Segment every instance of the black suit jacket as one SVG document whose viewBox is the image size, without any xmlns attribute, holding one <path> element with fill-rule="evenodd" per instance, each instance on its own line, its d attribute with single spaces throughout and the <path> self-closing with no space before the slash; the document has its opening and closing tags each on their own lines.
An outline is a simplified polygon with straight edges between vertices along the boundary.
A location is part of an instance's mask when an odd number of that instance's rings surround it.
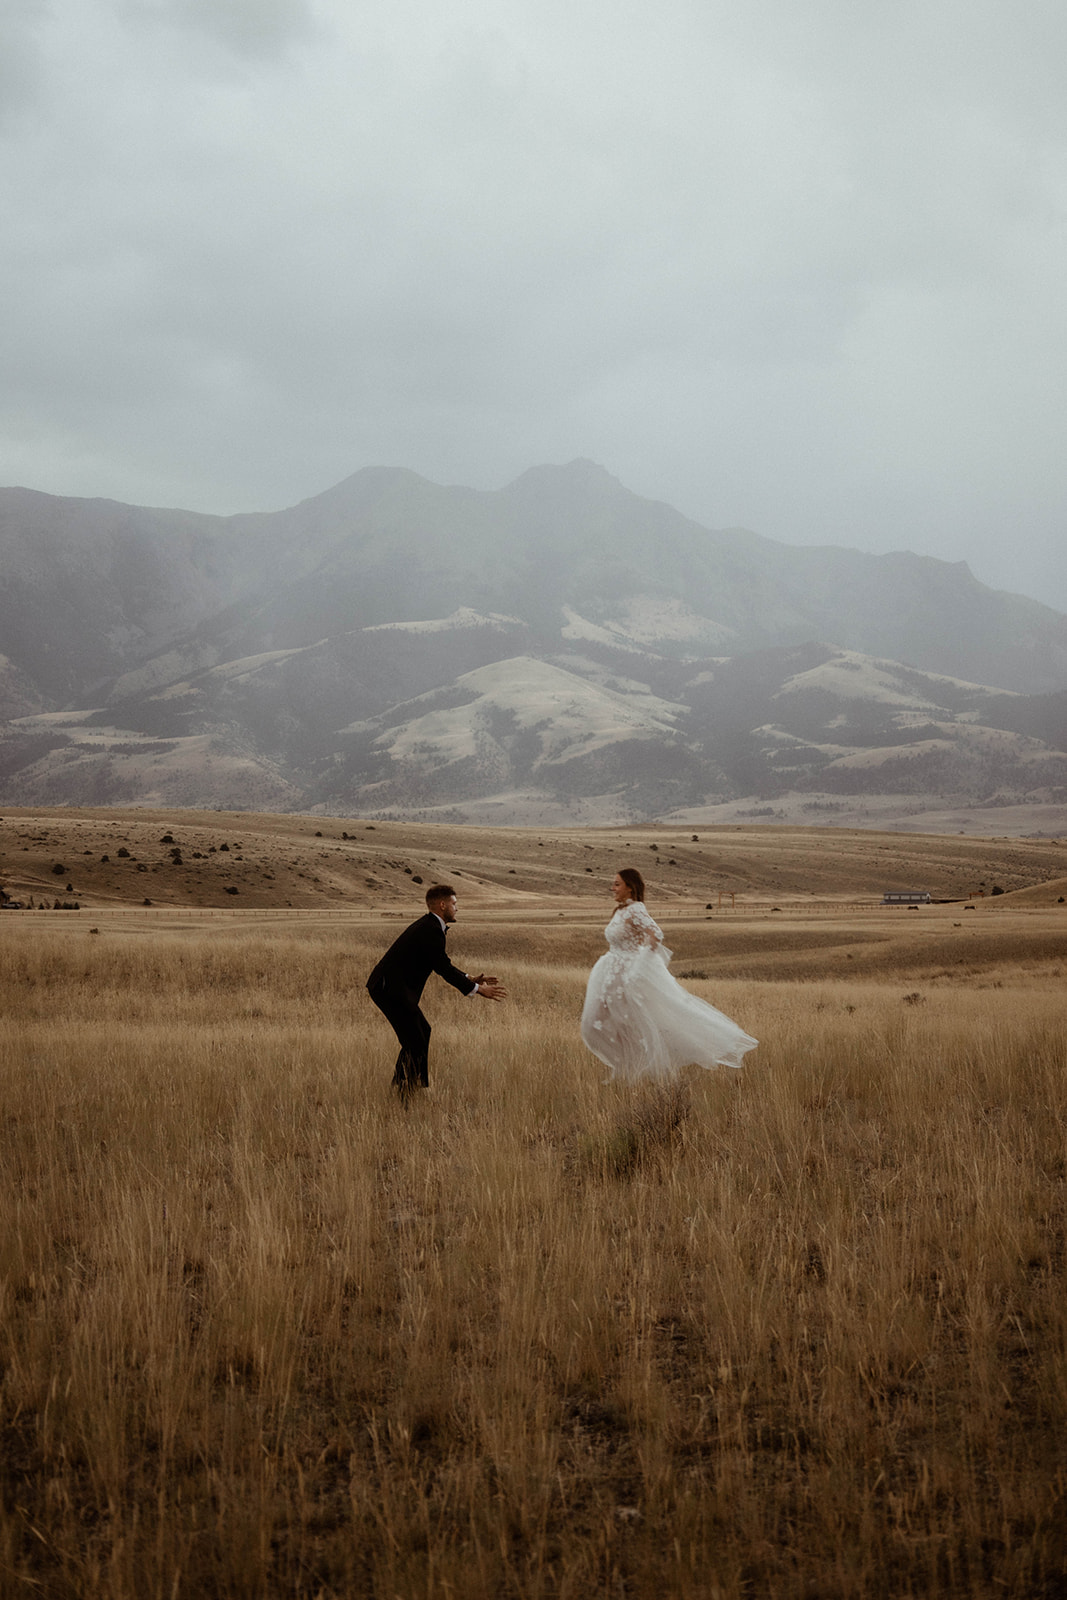
<svg viewBox="0 0 1067 1600">
<path fill-rule="evenodd" d="M 367 987 L 372 993 L 386 991 L 392 996 L 417 1006 L 430 972 L 434 972 L 467 996 L 476 988 L 475 982 L 452 964 L 447 955 L 445 933 L 440 921 L 433 913 L 427 913 L 405 929 L 381 958 L 367 980 Z"/>
</svg>

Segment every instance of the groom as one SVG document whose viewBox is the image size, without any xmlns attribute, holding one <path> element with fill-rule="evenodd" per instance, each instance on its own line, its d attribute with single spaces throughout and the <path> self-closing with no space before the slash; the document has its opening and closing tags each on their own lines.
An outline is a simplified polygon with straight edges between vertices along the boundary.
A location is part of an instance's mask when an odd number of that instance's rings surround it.
<svg viewBox="0 0 1067 1600">
<path fill-rule="evenodd" d="M 431 1028 L 418 1003 L 430 972 L 435 972 L 466 996 L 476 995 L 495 1001 L 507 996 L 497 977 L 481 974 L 473 978 L 453 966 L 446 953 L 446 928 L 457 919 L 457 897 L 451 885 L 435 885 L 426 891 L 427 913 L 404 930 L 374 968 L 367 981 L 368 992 L 393 1029 L 401 1045 L 392 1082 L 403 1099 L 416 1088 L 428 1088 L 428 1051 Z"/>
</svg>

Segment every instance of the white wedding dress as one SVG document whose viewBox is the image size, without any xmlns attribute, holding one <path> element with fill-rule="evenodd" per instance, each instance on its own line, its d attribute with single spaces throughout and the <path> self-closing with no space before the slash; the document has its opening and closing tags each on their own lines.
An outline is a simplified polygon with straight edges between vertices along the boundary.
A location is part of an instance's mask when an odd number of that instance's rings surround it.
<svg viewBox="0 0 1067 1600">
<path fill-rule="evenodd" d="M 672 952 L 664 945 L 662 933 L 642 902 L 629 901 L 618 908 L 605 930 L 609 951 L 596 962 L 589 977 L 581 1022 L 581 1036 L 587 1048 L 609 1067 L 611 1076 L 630 1081 L 646 1076 L 664 1080 L 690 1062 L 708 1068 L 718 1065 L 742 1066 L 742 1057 L 758 1043 L 728 1017 L 682 987 L 667 971 Z"/>
</svg>

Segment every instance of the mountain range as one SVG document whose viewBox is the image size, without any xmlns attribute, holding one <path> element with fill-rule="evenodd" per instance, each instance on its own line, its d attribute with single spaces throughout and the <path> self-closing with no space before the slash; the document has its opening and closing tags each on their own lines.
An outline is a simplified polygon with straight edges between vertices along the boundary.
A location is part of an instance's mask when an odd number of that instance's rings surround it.
<svg viewBox="0 0 1067 1600">
<path fill-rule="evenodd" d="M 877 556 L 834 547 L 792 548 L 741 529 L 712 531 L 630 491 L 592 462 L 533 468 L 499 492 L 437 485 L 403 469 L 369 468 L 287 511 L 222 517 L 50 496 L 25 489 L 0 490 L 0 796 L 4 804 L 160 805 L 527 822 L 748 815 L 825 820 L 935 811 L 1039 818 L 1054 833 L 1067 827 L 1067 617 L 1029 599 L 984 588 L 965 567 L 903 552 Z"/>
</svg>

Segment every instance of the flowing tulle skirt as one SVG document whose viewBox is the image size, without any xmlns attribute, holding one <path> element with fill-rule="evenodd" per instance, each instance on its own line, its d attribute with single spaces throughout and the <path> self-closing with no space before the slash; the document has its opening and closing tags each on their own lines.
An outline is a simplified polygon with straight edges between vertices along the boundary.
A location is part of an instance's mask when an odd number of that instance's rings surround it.
<svg viewBox="0 0 1067 1600">
<path fill-rule="evenodd" d="M 743 1056 L 758 1043 L 726 1015 L 682 987 L 668 972 L 669 950 L 645 948 L 625 956 L 611 951 L 599 959 L 590 972 L 581 1023 L 581 1035 L 586 1047 L 610 1068 L 610 1076 L 630 1080 L 648 1076 L 661 1079 L 672 1076 L 688 1063 L 710 1068 L 720 1064 L 740 1068 Z"/>
</svg>

